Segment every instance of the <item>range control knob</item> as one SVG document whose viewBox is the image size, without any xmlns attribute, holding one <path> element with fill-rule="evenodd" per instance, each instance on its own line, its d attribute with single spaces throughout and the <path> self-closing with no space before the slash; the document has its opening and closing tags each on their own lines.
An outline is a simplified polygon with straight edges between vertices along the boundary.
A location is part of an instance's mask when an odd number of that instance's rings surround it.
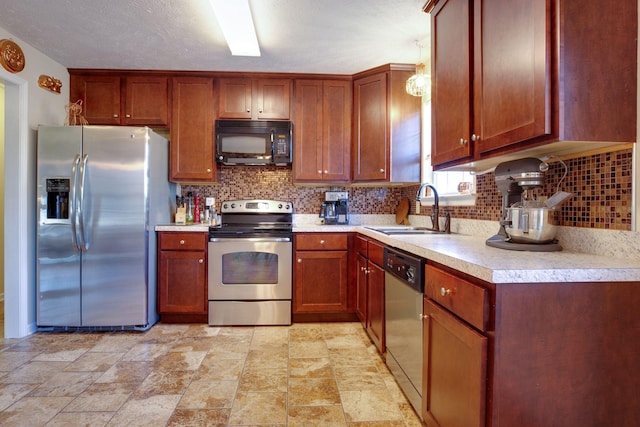
<svg viewBox="0 0 640 427">
<path fill-rule="evenodd" d="M 278 209 L 282 209 L 283 207 L 283 205 L 282 204 L 278 204 Z"/>
</svg>

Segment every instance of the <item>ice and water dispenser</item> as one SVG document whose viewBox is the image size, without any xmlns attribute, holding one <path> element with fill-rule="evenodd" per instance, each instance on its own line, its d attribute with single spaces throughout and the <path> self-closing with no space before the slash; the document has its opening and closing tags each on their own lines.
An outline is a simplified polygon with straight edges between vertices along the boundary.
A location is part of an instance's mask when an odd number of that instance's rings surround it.
<svg viewBox="0 0 640 427">
<path fill-rule="evenodd" d="M 46 178 L 46 222 L 59 222 L 55 220 L 68 220 L 69 216 L 70 178 Z"/>
</svg>

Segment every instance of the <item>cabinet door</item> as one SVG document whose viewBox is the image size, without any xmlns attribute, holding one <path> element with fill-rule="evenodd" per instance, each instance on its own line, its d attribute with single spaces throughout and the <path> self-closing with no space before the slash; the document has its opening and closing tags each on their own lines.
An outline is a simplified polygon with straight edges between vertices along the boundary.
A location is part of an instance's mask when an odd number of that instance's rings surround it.
<svg viewBox="0 0 640 427">
<path fill-rule="evenodd" d="M 437 165 L 471 156 L 473 152 L 470 137 L 471 131 L 472 61 L 471 56 L 472 38 L 470 7 L 474 3 L 467 0 L 442 0 L 432 12 L 432 70 L 434 83 L 432 89 L 432 164 Z"/>
<path fill-rule="evenodd" d="M 386 73 L 381 73 L 359 79 L 354 82 L 354 110 L 355 114 L 353 150 L 353 182 L 368 181 L 384 181 L 389 179 L 388 162 L 388 152 L 389 148 L 388 139 L 389 133 L 387 115 L 387 83 L 388 77 Z"/>
<path fill-rule="evenodd" d="M 367 259 L 362 255 L 358 253 L 356 264 L 356 313 L 362 325 L 366 328 L 367 322 L 367 279 L 368 275 L 367 264 Z"/>
<path fill-rule="evenodd" d="M 142 77 L 126 77 L 126 94 L 124 111 L 123 124 L 128 125 L 145 125 L 168 126 L 168 78 L 152 76 Z"/>
<path fill-rule="evenodd" d="M 290 119 L 291 79 L 260 79 L 255 82 L 255 91 L 256 99 L 253 104 L 253 109 L 256 110 L 252 117 L 259 119 L 271 119 L 286 120 Z"/>
<path fill-rule="evenodd" d="M 367 297 L 367 331 L 370 337 L 380 352 L 384 353 L 386 348 L 385 345 L 385 281 L 383 269 L 369 261 L 367 271 L 368 288 Z"/>
<path fill-rule="evenodd" d="M 323 178 L 323 120 L 323 85 L 321 80 L 296 80 L 295 85 L 295 103 L 294 112 L 295 116 L 294 139 L 294 149 L 293 180 L 300 181 L 322 182 Z"/>
<path fill-rule="evenodd" d="M 454 427 L 483 427 L 485 422 L 487 363 L 487 338 L 476 331 L 430 300 L 425 300 L 424 308 L 426 315 L 423 330 L 423 393 L 422 411 L 425 422 L 431 426 Z"/>
<path fill-rule="evenodd" d="M 171 136 L 170 153 L 170 169 L 171 181 L 215 181 L 215 168 L 213 148 L 213 80 L 209 78 L 193 77 L 175 77 L 172 82 L 172 108 L 170 132 Z"/>
<path fill-rule="evenodd" d="M 82 99 L 82 114 L 86 119 L 90 125 L 121 125 L 120 112 L 120 77 L 111 75 L 99 76 L 93 76 L 71 75 L 70 80 L 70 102 L 75 102 Z"/>
<path fill-rule="evenodd" d="M 348 307 L 347 292 L 347 269 L 348 251 L 296 251 L 296 257 L 294 283 L 294 313 L 346 312 Z"/>
<path fill-rule="evenodd" d="M 323 180 L 331 182 L 348 182 L 350 178 L 351 150 L 352 83 L 347 81 L 330 81 L 324 81 L 323 88 L 322 124 L 323 128 L 323 150 L 322 154 L 323 160 Z"/>
<path fill-rule="evenodd" d="M 252 81 L 248 78 L 219 78 L 218 99 L 218 118 L 229 119 L 248 119 L 252 118 Z"/>
<path fill-rule="evenodd" d="M 207 294 L 205 253 L 201 251 L 160 251 L 158 262 L 158 309 L 160 313 L 202 314 L 207 312 Z"/>
<path fill-rule="evenodd" d="M 347 81 L 297 80 L 295 84 L 295 122 L 294 177 L 294 181 L 315 182 L 348 182 L 350 175 L 351 113 L 351 83 Z"/>
<path fill-rule="evenodd" d="M 500 0 L 482 0 L 482 6 L 475 9 L 475 53 L 474 91 L 475 113 L 473 138 L 479 138 L 475 147 L 477 152 L 482 153 L 505 147 L 514 143 L 546 135 L 551 133 L 550 88 L 549 79 L 551 74 L 548 44 L 551 28 L 548 0 L 513 0 L 506 3 Z M 438 74 L 437 79 L 443 78 L 442 74 Z"/>
</svg>

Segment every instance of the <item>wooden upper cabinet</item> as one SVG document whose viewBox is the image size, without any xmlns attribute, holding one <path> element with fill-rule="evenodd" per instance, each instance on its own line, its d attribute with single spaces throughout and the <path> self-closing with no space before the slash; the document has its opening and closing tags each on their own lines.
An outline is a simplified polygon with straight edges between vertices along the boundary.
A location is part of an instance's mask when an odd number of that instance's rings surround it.
<svg viewBox="0 0 640 427">
<path fill-rule="evenodd" d="M 558 83 L 560 108 L 557 123 L 559 140 L 631 142 L 636 142 L 637 108 L 637 60 L 638 4 L 636 0 L 617 0 L 614 8 L 603 9 L 602 1 L 590 0 L 586 1 L 557 1 L 556 14 L 560 17 L 559 52 L 560 58 Z"/>
<path fill-rule="evenodd" d="M 275 79 L 227 78 L 220 78 L 218 92 L 218 118 L 227 119 L 265 119 L 286 120 L 290 119 L 291 87 L 292 83 L 290 79 Z"/>
<path fill-rule="evenodd" d="M 441 164 L 452 160 L 470 157 L 473 153 L 470 141 L 472 112 L 471 93 L 472 87 L 471 60 L 472 33 L 470 22 L 472 22 L 471 9 L 472 3 L 467 0 L 448 0 L 439 2 L 437 8 L 432 11 L 432 27 L 434 35 L 432 43 L 432 74 L 433 82 L 431 98 L 432 108 L 432 164 Z"/>
<path fill-rule="evenodd" d="M 82 114 L 89 124 L 104 125 L 121 125 L 121 119 L 120 102 L 121 96 L 120 76 L 108 75 L 82 75 L 70 74 L 70 102 L 74 103 L 81 99 L 82 103 Z"/>
<path fill-rule="evenodd" d="M 574 141 L 618 143 L 636 142 L 637 52 L 636 38 L 628 35 L 637 33 L 637 1 L 623 0 L 603 14 L 601 1 L 589 0 L 578 2 L 551 0 L 473 0 L 431 0 L 424 9 L 432 15 L 432 163 L 437 169 L 486 159 L 558 141 Z"/>
<path fill-rule="evenodd" d="M 405 92 L 405 82 L 415 71 L 415 65 L 390 64 L 358 74 L 354 78 L 354 108 L 352 166 L 352 178 L 354 182 L 378 182 L 415 183 L 420 182 L 421 158 L 421 98 L 412 96 Z"/>
<path fill-rule="evenodd" d="M 213 141 L 213 79 L 204 77 L 174 77 L 172 83 L 172 108 L 170 132 L 171 139 L 170 150 L 170 176 L 172 181 L 191 182 L 210 182 L 215 180 L 216 176 Z"/>
<path fill-rule="evenodd" d="M 387 94 L 387 73 L 383 72 L 354 81 L 354 108 L 355 118 L 354 122 L 353 181 L 385 181 L 389 179 L 388 149 L 388 139 Z"/>
<path fill-rule="evenodd" d="M 167 126 L 169 123 L 169 109 L 168 105 L 169 93 L 169 81 L 168 77 L 156 76 L 134 76 L 125 78 L 125 86 L 126 94 L 124 106 L 124 111 L 123 124 L 130 125 L 136 125 Z"/>
<path fill-rule="evenodd" d="M 122 76 L 110 74 L 93 74 L 81 75 L 72 73 L 70 77 L 70 102 L 82 101 L 82 113 L 90 125 L 136 125 L 165 126 L 169 125 L 168 108 L 168 76 Z"/>
<path fill-rule="evenodd" d="M 294 145 L 293 180 L 299 182 L 348 182 L 350 178 L 351 118 L 352 93 L 351 86 L 351 81 L 329 80 L 296 80 L 294 90 Z"/>
<path fill-rule="evenodd" d="M 474 79 L 476 83 L 474 90 L 474 132 L 468 137 L 476 141 L 476 152 L 483 153 L 518 142 L 545 136 L 551 133 L 549 105 L 551 90 L 548 80 L 551 69 L 550 53 L 547 49 L 547 42 L 550 38 L 552 24 L 546 0 L 511 0 L 506 7 L 504 1 L 484 0 L 474 12 Z"/>
</svg>

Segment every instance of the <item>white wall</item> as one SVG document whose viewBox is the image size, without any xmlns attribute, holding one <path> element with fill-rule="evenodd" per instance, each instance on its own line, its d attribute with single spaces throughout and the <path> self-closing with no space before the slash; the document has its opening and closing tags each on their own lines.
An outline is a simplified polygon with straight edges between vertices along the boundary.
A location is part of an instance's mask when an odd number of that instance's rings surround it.
<svg viewBox="0 0 640 427">
<path fill-rule="evenodd" d="M 36 132 L 38 125 L 63 125 L 66 114 L 65 107 L 69 97 L 69 77 L 67 69 L 0 27 L 0 39 L 11 39 L 21 47 L 25 56 L 25 67 L 23 71 L 13 74 L 0 67 L 0 77 L 5 83 L 5 263 L 7 267 L 5 273 L 5 337 L 10 338 L 23 336 L 35 331 L 35 265 L 36 177 L 35 164 Z M 37 81 L 41 73 L 59 79 L 62 83 L 62 89 L 59 95 L 38 87 Z"/>
</svg>

